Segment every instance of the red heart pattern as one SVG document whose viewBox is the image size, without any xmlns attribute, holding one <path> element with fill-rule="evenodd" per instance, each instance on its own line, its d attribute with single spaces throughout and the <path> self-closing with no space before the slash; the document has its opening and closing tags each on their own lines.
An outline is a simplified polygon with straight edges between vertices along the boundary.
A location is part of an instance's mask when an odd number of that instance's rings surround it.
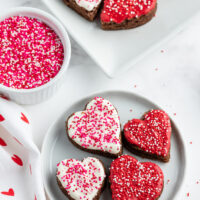
<svg viewBox="0 0 200 200">
<path fill-rule="evenodd" d="M 23 162 L 21 158 L 18 156 L 14 154 L 11 158 L 17 165 L 22 166 L 23 166 Z"/>
<path fill-rule="evenodd" d="M 137 18 L 148 13 L 153 9 L 155 8 L 157 0 L 147 0 L 149 1 L 143 0 L 104 0 L 104 5 L 103 9 L 101 13 L 101 21 L 106 22 L 110 22 L 121 23 L 126 20 L 129 20 L 133 18 L 137 17 Z"/>
<path fill-rule="evenodd" d="M 25 123 L 29 124 L 29 121 L 27 117 L 22 113 L 21 114 L 21 118 Z"/>
<path fill-rule="evenodd" d="M 1 138 L 0 139 L 0 146 L 7 146 L 6 142 Z"/>
<path fill-rule="evenodd" d="M 171 125 L 169 117 L 164 111 L 160 110 L 151 110 L 144 115 L 144 120 L 137 119 L 133 119 L 124 125 L 124 137 L 128 142 L 128 143 L 140 148 L 141 150 L 151 154 L 153 154 L 164 157 L 167 157 L 169 153 L 170 149 L 171 126 Z"/>
<path fill-rule="evenodd" d="M 6 96 L 1 94 L 0 96 L 1 98 L 6 100 L 9 101 L 9 98 Z"/>
<path fill-rule="evenodd" d="M 5 119 L 0 113 L 0 122 L 4 121 Z"/>
<path fill-rule="evenodd" d="M 164 180 L 164 176 L 162 171 L 159 166 L 151 162 L 147 162 L 141 163 L 133 157 L 128 155 L 123 155 L 115 160 L 111 163 L 109 180 L 111 185 L 112 197 L 113 200 L 157 200 L 160 196 L 162 192 Z"/>
<path fill-rule="evenodd" d="M 23 162 L 21 158 L 15 154 L 14 153 L 11 157 L 12 161 L 16 163 L 17 165 L 22 166 L 23 166 Z M 13 189 L 11 188 L 7 191 L 2 191 L 1 193 L 2 195 L 11 196 L 15 196 L 15 193 Z M 25 123 L 29 124 L 29 121 L 26 116 L 22 113 L 21 114 L 21 121 L 22 119 Z M 0 137 L 0 146 L 7 146 L 7 144 L 4 139 Z M 4 121 L 6 119 L 3 117 L 4 116 L 0 114 L 0 122 Z M 15 138 L 16 142 L 17 142 L 21 145 L 22 145 L 17 138 L 13 137 L 14 140 Z M 7 100 L 9 99 L 3 96 L 0 96 L 0 97 L 5 99 Z M 30 173 L 32 174 L 31 164 L 30 167 Z M 37 200 L 36 194 L 34 197 L 35 200 Z"/>
<path fill-rule="evenodd" d="M 12 138 L 19 144 L 23 146 L 21 142 L 15 137 Z"/>
<path fill-rule="evenodd" d="M 11 187 L 8 191 L 5 191 L 1 192 L 1 194 L 9 196 L 14 196 L 14 191 Z"/>
</svg>

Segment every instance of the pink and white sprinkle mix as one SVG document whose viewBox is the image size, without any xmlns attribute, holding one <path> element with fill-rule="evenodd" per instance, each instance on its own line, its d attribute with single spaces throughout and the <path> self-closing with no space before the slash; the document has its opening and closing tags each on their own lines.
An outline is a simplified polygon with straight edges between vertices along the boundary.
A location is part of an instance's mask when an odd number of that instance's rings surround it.
<svg viewBox="0 0 200 200">
<path fill-rule="evenodd" d="M 95 197 L 97 196 L 99 189 L 100 191 L 103 187 L 106 175 L 105 172 L 104 167 L 101 161 L 96 158 L 92 157 L 88 157 L 81 161 L 74 159 L 67 159 L 60 162 L 57 166 L 57 177 L 60 183 L 67 193 L 70 198 L 68 199 L 74 199 L 79 200 L 77 199 L 87 200 L 96 199 Z"/>
<path fill-rule="evenodd" d="M 64 56 L 64 50 L 61 41 L 55 32 L 48 26 L 46 24 L 35 18 L 31 18 L 24 16 L 15 16 L 6 19 L 0 23 L 0 83 L 8 87 L 19 89 L 29 89 L 38 87 L 45 84 L 55 77 L 61 68 L 63 62 Z"/>
<path fill-rule="evenodd" d="M 87 105 L 85 111 L 79 111 L 70 116 L 67 122 L 67 131 L 68 135 L 73 142 L 78 145 L 85 149 L 96 150 L 105 152 L 116 155 L 117 154 L 121 154 L 121 146 L 120 131 L 121 133 L 120 124 L 120 120 L 116 109 L 113 104 L 109 101 L 103 98 L 99 97 L 94 97 Z"/>
</svg>

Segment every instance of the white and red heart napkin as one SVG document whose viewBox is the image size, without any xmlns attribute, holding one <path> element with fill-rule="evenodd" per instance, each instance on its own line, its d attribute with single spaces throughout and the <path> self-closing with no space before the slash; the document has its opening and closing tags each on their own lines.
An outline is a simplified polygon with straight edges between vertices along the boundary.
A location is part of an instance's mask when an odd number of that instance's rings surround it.
<svg viewBox="0 0 200 200">
<path fill-rule="evenodd" d="M 31 123 L 28 115 L 23 108 L 16 104 L 10 101 L 3 97 L 1 97 L 0 100 L 0 200 L 41 200 L 45 199 L 42 180 L 41 172 L 40 153 L 35 144 L 33 143 L 31 135 Z"/>
</svg>

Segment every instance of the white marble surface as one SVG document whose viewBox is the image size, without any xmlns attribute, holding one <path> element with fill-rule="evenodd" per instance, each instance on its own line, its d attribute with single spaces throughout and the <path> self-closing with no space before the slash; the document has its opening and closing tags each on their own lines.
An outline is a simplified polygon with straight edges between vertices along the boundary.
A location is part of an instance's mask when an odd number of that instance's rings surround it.
<svg viewBox="0 0 200 200">
<path fill-rule="evenodd" d="M 79 46 L 76 42 L 72 41 L 72 57 L 70 67 L 66 76 L 65 82 L 56 95 L 47 101 L 37 105 L 28 106 L 24 106 L 32 116 L 33 128 L 34 133 L 33 138 L 40 149 L 44 138 L 48 128 L 57 117 L 67 107 L 75 101 L 87 95 L 99 90 L 110 89 L 128 89 L 149 98 L 161 106 L 169 113 L 173 116 L 175 121 L 180 129 L 185 140 L 188 156 L 188 168 L 186 184 L 182 191 L 182 195 L 177 199 L 186 200 L 195 200 L 199 199 L 200 182 L 198 185 L 196 181 L 200 181 L 200 157 L 199 155 L 200 149 L 199 117 L 200 107 L 200 25 L 200 14 L 193 18 L 187 28 L 166 44 L 141 62 L 134 66 L 129 71 L 114 79 L 108 79 L 96 65 Z M 43 4 L 38 0 L 0 0 L 0 11 L 15 6 L 32 6 L 47 10 Z M 189 197 L 186 196 L 189 191 Z M 163 54 L 160 50 L 164 50 Z"/>
</svg>

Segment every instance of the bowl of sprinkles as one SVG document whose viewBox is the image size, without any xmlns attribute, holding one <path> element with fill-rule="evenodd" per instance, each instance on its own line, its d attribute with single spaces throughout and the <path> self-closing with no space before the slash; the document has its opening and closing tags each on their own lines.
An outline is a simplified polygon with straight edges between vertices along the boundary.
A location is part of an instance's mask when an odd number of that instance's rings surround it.
<svg viewBox="0 0 200 200">
<path fill-rule="evenodd" d="M 68 35 L 66 31 L 59 21 L 49 14 L 41 10 L 33 8 L 23 7 L 16 8 L 13 8 L 0 15 L 0 93 L 21 104 L 33 104 L 38 103 L 47 99 L 55 93 L 63 80 L 67 69 L 68 68 L 71 55 L 71 44 Z"/>
</svg>

